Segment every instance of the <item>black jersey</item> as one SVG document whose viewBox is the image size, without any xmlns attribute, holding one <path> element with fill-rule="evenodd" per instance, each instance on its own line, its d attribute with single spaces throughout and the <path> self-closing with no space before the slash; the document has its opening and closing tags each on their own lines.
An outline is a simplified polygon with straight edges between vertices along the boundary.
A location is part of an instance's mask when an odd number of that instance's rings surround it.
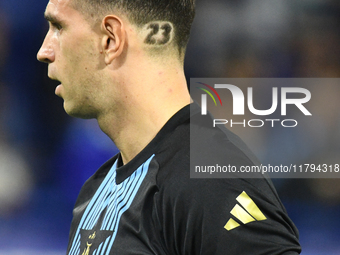
<svg viewBox="0 0 340 255">
<path fill-rule="evenodd" d="M 238 138 L 225 128 L 211 130 L 200 123 L 202 117 L 198 105 L 192 106 L 198 108 L 190 113 L 190 106 L 184 107 L 170 119 L 151 142 L 129 163 L 122 165 L 119 154 L 104 164 L 82 187 L 73 212 L 68 249 L 68 255 L 135 254 L 166 254 L 170 255 L 183 254 L 239 254 L 298 254 L 301 250 L 298 240 L 298 231 L 287 215 L 270 180 L 264 177 L 258 178 L 190 179 L 190 132 L 197 132 L 197 137 L 202 137 L 201 143 L 205 143 L 206 133 L 218 139 L 218 148 L 205 150 L 205 157 L 214 158 L 222 156 L 222 163 L 235 165 L 256 164 L 255 158 Z M 190 118 L 192 123 L 190 131 Z"/>
</svg>

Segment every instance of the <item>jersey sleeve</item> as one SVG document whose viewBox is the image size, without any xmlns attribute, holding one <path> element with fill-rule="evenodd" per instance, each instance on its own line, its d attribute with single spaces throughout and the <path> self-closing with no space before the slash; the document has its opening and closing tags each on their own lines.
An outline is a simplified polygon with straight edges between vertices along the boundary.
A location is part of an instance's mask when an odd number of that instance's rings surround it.
<svg viewBox="0 0 340 255">
<path fill-rule="evenodd" d="M 255 179 L 251 180 L 241 179 L 178 179 L 174 182 L 169 181 L 170 185 L 160 192 L 161 205 L 158 209 L 160 224 L 162 225 L 164 245 L 169 254 L 199 254 L 203 255 L 220 254 L 249 254 L 253 255 L 262 254 L 299 254 L 301 250 L 298 239 L 298 231 L 290 219 L 265 179 Z"/>
</svg>

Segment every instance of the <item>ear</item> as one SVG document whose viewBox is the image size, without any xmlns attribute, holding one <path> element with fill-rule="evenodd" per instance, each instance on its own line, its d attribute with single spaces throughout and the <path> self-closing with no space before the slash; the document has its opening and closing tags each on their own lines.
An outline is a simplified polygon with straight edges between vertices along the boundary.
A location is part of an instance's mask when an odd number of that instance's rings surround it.
<svg viewBox="0 0 340 255">
<path fill-rule="evenodd" d="M 101 29 L 104 36 L 103 36 L 101 44 L 104 53 L 105 61 L 107 65 L 111 64 L 113 60 L 119 57 L 123 53 L 126 38 L 124 25 L 121 19 L 114 15 L 109 15 L 102 20 Z"/>
</svg>

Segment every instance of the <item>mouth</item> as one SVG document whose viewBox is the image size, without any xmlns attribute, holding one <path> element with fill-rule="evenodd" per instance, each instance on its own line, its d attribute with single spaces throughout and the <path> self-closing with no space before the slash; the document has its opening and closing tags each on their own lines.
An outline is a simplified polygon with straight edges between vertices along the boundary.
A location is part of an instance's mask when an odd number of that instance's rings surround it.
<svg viewBox="0 0 340 255">
<path fill-rule="evenodd" d="M 57 82 L 53 83 L 56 84 L 55 93 L 57 96 L 62 97 L 61 94 L 63 88 L 62 86 L 62 82 L 54 75 L 53 74 L 50 69 L 50 64 L 48 67 L 48 77 L 52 80 Z"/>
<path fill-rule="evenodd" d="M 62 82 L 57 78 L 55 76 L 48 74 L 48 76 L 51 80 L 56 81 L 52 83 L 56 84 L 60 84 L 60 86 Z"/>
<path fill-rule="evenodd" d="M 55 89 L 55 94 L 60 97 L 61 97 L 62 82 L 58 79 L 55 77 L 49 75 L 49 78 L 54 81 L 56 82 L 53 82 L 54 86 L 56 86 Z"/>
</svg>

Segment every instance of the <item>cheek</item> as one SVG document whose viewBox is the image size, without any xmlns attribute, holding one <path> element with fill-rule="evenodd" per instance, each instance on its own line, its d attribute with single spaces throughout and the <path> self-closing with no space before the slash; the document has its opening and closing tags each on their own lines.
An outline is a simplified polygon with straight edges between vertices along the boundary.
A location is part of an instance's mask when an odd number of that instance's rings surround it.
<svg viewBox="0 0 340 255">
<path fill-rule="evenodd" d="M 81 65 L 79 55 L 74 51 L 67 49 L 65 49 L 61 48 L 59 61 L 58 66 L 60 68 L 60 72 L 61 78 L 63 83 L 73 83 L 80 79 L 81 77 Z"/>
<path fill-rule="evenodd" d="M 63 83 L 65 82 L 65 87 L 69 92 L 73 91 L 75 93 L 80 95 L 72 95 L 75 96 L 84 98 L 84 96 L 89 97 L 96 96 L 91 94 L 91 93 L 95 94 L 94 88 L 95 88 L 98 81 L 98 66 L 98 56 L 96 54 L 94 47 L 94 43 L 87 42 L 87 45 L 85 39 L 78 39 L 76 40 L 64 40 L 60 47 L 60 52 L 61 58 L 60 67 L 62 70 L 64 78 Z M 80 42 L 79 41 L 84 43 L 80 44 L 74 42 Z"/>
</svg>

